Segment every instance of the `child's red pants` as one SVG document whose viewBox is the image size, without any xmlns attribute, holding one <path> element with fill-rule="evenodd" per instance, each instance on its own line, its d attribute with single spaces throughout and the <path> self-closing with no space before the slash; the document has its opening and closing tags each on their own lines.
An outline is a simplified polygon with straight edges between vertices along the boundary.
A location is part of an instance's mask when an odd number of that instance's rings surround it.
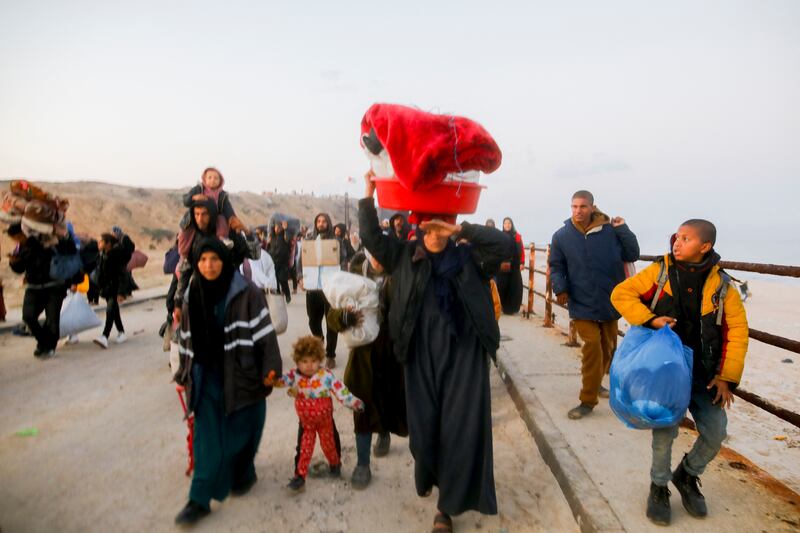
<svg viewBox="0 0 800 533">
<path fill-rule="evenodd" d="M 297 465 L 296 475 L 305 478 L 314 452 L 317 432 L 319 433 L 321 447 L 330 465 L 335 466 L 340 465 L 340 458 L 335 445 L 333 429 L 333 405 L 330 397 L 324 398 L 299 398 L 295 398 L 295 408 L 303 429 L 301 444 L 300 456 Z"/>
</svg>

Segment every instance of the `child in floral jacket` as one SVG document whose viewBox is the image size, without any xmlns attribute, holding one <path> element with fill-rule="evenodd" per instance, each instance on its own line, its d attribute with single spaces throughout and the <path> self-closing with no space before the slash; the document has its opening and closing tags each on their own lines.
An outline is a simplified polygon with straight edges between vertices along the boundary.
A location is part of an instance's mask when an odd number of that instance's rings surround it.
<svg viewBox="0 0 800 533">
<path fill-rule="evenodd" d="M 341 462 L 334 439 L 333 426 L 333 405 L 330 397 L 334 396 L 347 407 L 355 411 L 361 411 L 365 408 L 363 402 L 351 394 L 345 385 L 329 370 L 321 366 L 326 354 L 321 340 L 312 336 L 300 337 L 294 344 L 292 358 L 298 366 L 276 380 L 273 375 L 267 377 L 264 385 L 278 387 L 290 387 L 290 392 L 295 398 L 295 408 L 301 424 L 301 448 L 294 476 L 286 487 L 296 493 L 304 490 L 305 480 L 315 447 L 316 437 L 319 433 L 321 447 L 328 461 L 331 477 L 341 476 Z"/>
</svg>

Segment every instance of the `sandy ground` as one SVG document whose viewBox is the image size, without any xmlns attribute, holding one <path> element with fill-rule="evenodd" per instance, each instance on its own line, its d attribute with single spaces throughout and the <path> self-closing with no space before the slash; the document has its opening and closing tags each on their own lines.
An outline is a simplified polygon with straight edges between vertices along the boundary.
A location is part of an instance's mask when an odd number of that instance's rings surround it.
<svg viewBox="0 0 800 533">
<path fill-rule="evenodd" d="M 800 493 L 800 429 L 738 398 L 729 414 L 729 435 L 726 445 L 745 456 L 796 491 Z M 800 355 L 750 339 L 741 387 L 794 412 L 800 412 Z M 796 340 L 800 339 L 800 313 L 796 304 L 800 299 L 800 283 L 793 279 L 785 279 L 732 272 L 735 277 L 748 280 L 752 296 L 745 304 L 749 324 L 752 328 Z M 568 317 L 566 311 L 554 306 L 557 327 L 568 328 Z M 536 290 L 544 291 L 544 276 L 536 274 Z M 543 254 L 537 254 L 537 268 L 545 268 L 546 264 Z M 537 295 L 535 299 L 537 310 L 542 304 L 542 299 Z M 621 329 L 627 329 L 627 324 L 620 320 Z M 636 266 L 642 268 L 647 264 L 641 263 Z M 574 350 L 575 357 L 579 357 L 579 352 Z M 527 285 L 527 272 L 524 277 Z"/>
<path fill-rule="evenodd" d="M 5 533 L 21 531 L 170 531 L 174 516 L 185 502 L 190 480 L 183 475 L 186 464 L 185 428 L 179 403 L 167 367 L 168 356 L 160 348 L 161 340 L 154 334 L 163 318 L 163 300 L 122 309 L 130 341 L 103 351 L 86 341 L 96 332 L 85 332 L 82 343 L 60 349 L 52 361 L 39 361 L 32 358 L 33 340 L 0 334 L 0 529 Z M 305 493 L 291 497 L 284 488 L 291 475 L 297 423 L 291 399 L 279 390 L 268 399 L 266 428 L 256 463 L 259 481 L 249 495 L 212 504 L 212 514 L 200 524 L 199 531 L 301 531 L 305 532 L 384 531 L 428 531 L 435 511 L 435 498 L 419 499 L 413 490 L 412 461 L 405 439 L 394 439 L 389 457 L 372 460 L 373 482 L 365 492 L 352 491 L 348 481 L 355 459 L 351 413 L 339 405 L 335 417 L 342 436 L 344 472 L 343 480 L 309 479 Z M 557 483 L 544 463 L 496 372 L 492 378 L 495 471 L 500 515 L 491 518 L 468 512 L 454 520 L 457 531 L 578 531 Z M 307 331 L 303 295 L 298 295 L 289 307 L 290 330 L 279 338 L 286 365 L 291 341 Z M 34 427 L 40 432 L 35 436 L 17 436 L 17 431 Z M 347 353 L 340 347 L 340 373 Z"/>
</svg>

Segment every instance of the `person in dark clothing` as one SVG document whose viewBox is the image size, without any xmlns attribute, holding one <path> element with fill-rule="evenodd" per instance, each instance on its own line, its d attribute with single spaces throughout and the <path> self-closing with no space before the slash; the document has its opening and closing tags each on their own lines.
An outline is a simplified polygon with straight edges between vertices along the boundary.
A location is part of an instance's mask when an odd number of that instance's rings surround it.
<svg viewBox="0 0 800 533">
<path fill-rule="evenodd" d="M 340 262 L 341 269 L 347 271 L 349 266 L 349 262 L 355 254 L 356 252 L 350 241 L 349 234 L 346 225 L 342 223 L 340 223 L 334 226 L 334 237 L 341 243 Z"/>
<path fill-rule="evenodd" d="M 378 284 L 380 307 L 380 330 L 377 338 L 372 343 L 352 348 L 343 379 L 345 385 L 366 404 L 363 412 L 354 412 L 354 428 L 356 435 L 357 464 L 350 479 L 354 489 L 365 489 L 371 480 L 370 459 L 370 450 L 373 433 L 378 435 L 374 453 L 376 457 L 387 456 L 390 446 L 390 432 L 400 436 L 408 436 L 406 415 L 403 368 L 394 357 L 388 329 L 388 314 L 391 291 L 391 279 L 386 275 L 380 263 L 367 253 L 358 252 L 350 263 L 350 272 L 370 278 Z M 341 332 L 358 325 L 363 319 L 363 314 L 358 311 L 332 308 L 327 315 L 328 326 L 337 331 Z"/>
<path fill-rule="evenodd" d="M 326 366 L 330 369 L 335 367 L 335 361 L 338 336 L 336 332 L 326 325 L 326 333 L 324 337 L 322 326 L 330 306 L 321 289 L 306 290 L 306 308 L 309 321 L 309 327 L 312 335 L 326 340 Z M 322 239 L 331 239 L 335 238 L 334 230 L 330 217 L 327 213 L 319 213 L 314 220 L 314 228 L 308 240 L 315 240 L 318 236 Z M 340 246 L 340 262 L 346 260 L 346 251 Z"/>
<path fill-rule="evenodd" d="M 395 213 L 389 220 L 390 231 L 388 235 L 402 242 L 407 241 L 412 228 L 404 215 L 400 213 Z"/>
<path fill-rule="evenodd" d="M 273 261 L 275 268 L 275 272 L 278 284 L 278 293 L 283 294 L 287 303 L 291 302 L 291 293 L 289 289 L 289 265 L 291 257 L 291 245 L 293 237 L 289 228 L 288 221 L 285 220 L 281 222 L 276 221 L 270 229 L 268 240 L 267 250 Z"/>
<path fill-rule="evenodd" d="M 513 221 L 509 218 L 505 218 L 503 222 L 503 230 L 511 239 L 511 245 L 508 250 L 506 259 L 501 264 L 500 271 L 495 278 L 504 313 L 511 315 L 518 312 L 522 302 L 523 290 L 521 271 L 520 267 L 524 262 L 524 249 L 521 237 L 514 226 Z"/>
<path fill-rule="evenodd" d="M 198 247 L 203 237 L 216 236 L 216 227 L 217 213 L 215 203 L 209 199 L 195 201 L 192 208 L 193 216 L 191 222 L 195 231 L 194 238 L 190 246 L 190 250 L 186 260 L 179 265 L 178 283 L 175 294 L 175 310 L 173 314 L 173 319 L 179 322 L 182 305 L 182 300 L 194 270 L 192 265 L 198 260 Z M 252 249 L 240 232 L 230 228 L 227 239 L 230 243 L 230 258 L 236 270 L 241 265 L 245 258 L 257 259 L 261 256 L 254 256 Z"/>
<path fill-rule="evenodd" d="M 263 430 L 266 411 L 266 398 L 273 388 L 264 386 L 265 377 L 281 375 L 282 367 L 280 351 L 262 291 L 244 279 L 235 266 L 225 245 L 213 235 L 199 238 L 195 251 L 194 275 L 183 299 L 179 334 L 180 344 L 180 366 L 175 376 L 176 382 L 185 386 L 190 414 L 194 413 L 194 442 L 195 464 L 188 502 L 175 519 L 177 525 L 192 525 L 210 513 L 210 499 L 224 500 L 228 494 L 242 495 L 248 492 L 257 481 L 254 462 Z"/>
<path fill-rule="evenodd" d="M 499 329 L 495 319 L 488 281 L 507 254 L 510 239 L 498 230 L 465 223 L 456 225 L 438 220 L 424 222 L 419 225 L 422 234 L 417 241 L 404 243 L 382 234 L 373 198 L 375 188 L 369 173 L 365 176 L 367 196 L 359 202 L 360 236 L 366 247 L 393 278 L 392 305 L 388 315 L 389 330 L 396 358 L 404 365 L 409 446 L 415 461 L 415 485 L 419 496 L 427 496 L 435 485 L 439 487 L 438 512 L 434 520 L 434 527 L 452 529 L 451 516 L 473 509 L 486 514 L 497 514 L 497 507 L 493 474 L 492 434 L 488 355 L 493 357 L 499 346 Z M 466 240 L 466 244 L 456 245 L 453 236 Z"/>
<path fill-rule="evenodd" d="M 51 261 L 55 253 L 64 254 L 73 254 L 77 252 L 74 240 L 68 235 L 60 236 L 55 248 L 45 248 L 37 238 L 25 236 L 19 224 L 9 226 L 8 233 L 18 244 L 17 249 L 9 258 L 10 267 L 14 272 L 25 275 L 26 288 L 22 308 L 22 318 L 37 342 L 34 357 L 50 357 L 54 355 L 57 343 L 60 336 L 60 316 L 61 306 L 66 294 L 67 285 L 65 280 L 53 279 L 50 274 Z M 39 316 L 43 310 L 45 314 L 45 326 L 39 324 Z"/>
<path fill-rule="evenodd" d="M 98 273 L 97 277 L 101 295 L 107 302 L 105 327 L 101 335 L 94 339 L 94 343 L 107 350 L 109 343 L 109 337 L 113 326 L 116 326 L 118 333 L 115 343 L 120 344 L 127 340 L 121 318 L 119 305 L 124 298 L 120 291 L 120 286 L 126 271 L 126 266 L 135 248 L 133 241 L 125 234 L 118 240 L 116 236 L 109 233 L 103 233 L 98 241 L 98 247 L 101 253 L 99 258 L 97 267 Z"/>
</svg>

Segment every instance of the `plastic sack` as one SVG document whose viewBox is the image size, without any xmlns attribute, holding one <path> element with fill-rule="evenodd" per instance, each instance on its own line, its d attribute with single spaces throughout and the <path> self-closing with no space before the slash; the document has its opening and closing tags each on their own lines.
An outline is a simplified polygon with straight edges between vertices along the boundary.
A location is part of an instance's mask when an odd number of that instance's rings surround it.
<svg viewBox="0 0 800 533">
<path fill-rule="evenodd" d="M 626 426 L 636 429 L 650 429 L 674 426 L 682 420 L 689 405 L 691 394 L 693 358 L 691 349 L 683 345 L 677 334 L 669 326 L 656 330 L 635 325 L 627 333 L 615 353 L 610 370 L 610 408 Z"/>
<path fill-rule="evenodd" d="M 77 334 L 81 332 L 101 325 L 102 321 L 91 308 L 85 295 L 77 292 L 69 292 L 63 302 L 60 315 L 60 336 L 61 338 Z"/>
<path fill-rule="evenodd" d="M 270 314 L 271 321 L 277 335 L 279 335 L 285 332 L 288 326 L 288 317 L 286 305 L 285 296 L 280 294 L 275 294 L 269 291 L 266 296 L 268 309 Z"/>
<path fill-rule="evenodd" d="M 366 277 L 342 271 L 338 271 L 326 277 L 323 291 L 332 308 L 341 309 L 352 307 L 354 311 L 363 311 L 363 320 L 361 325 L 349 328 L 339 334 L 339 338 L 343 340 L 349 348 L 353 348 L 371 343 L 376 339 L 380 331 L 379 316 L 379 292 L 377 284 L 372 280 Z"/>
</svg>

